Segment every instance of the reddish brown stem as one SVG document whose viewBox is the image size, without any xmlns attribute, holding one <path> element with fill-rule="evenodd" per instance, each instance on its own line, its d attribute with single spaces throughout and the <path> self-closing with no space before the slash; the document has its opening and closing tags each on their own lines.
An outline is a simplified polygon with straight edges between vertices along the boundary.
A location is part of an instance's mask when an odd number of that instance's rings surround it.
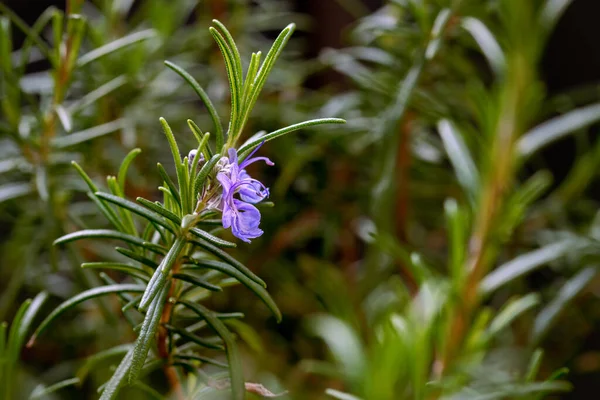
<svg viewBox="0 0 600 400">
<path fill-rule="evenodd" d="M 170 362 L 169 339 L 168 332 L 164 325 L 169 323 L 170 321 L 174 305 L 174 303 L 171 299 L 174 294 L 175 285 L 171 285 L 167 298 L 167 302 L 164 306 L 160 321 L 160 325 L 157 334 L 157 348 L 159 357 L 165 359 L 166 361 L 163 367 L 163 371 L 168 381 L 172 394 L 173 392 L 178 400 L 185 400 L 185 396 L 183 392 L 180 380 L 176 370 Z M 173 272 L 176 273 L 179 268 L 179 263 L 176 263 L 173 268 Z"/>
</svg>

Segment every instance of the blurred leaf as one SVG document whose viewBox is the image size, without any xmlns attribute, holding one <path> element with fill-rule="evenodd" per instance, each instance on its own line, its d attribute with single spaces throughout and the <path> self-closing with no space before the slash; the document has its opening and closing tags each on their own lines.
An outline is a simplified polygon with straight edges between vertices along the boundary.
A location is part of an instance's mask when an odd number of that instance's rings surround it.
<svg viewBox="0 0 600 400">
<path fill-rule="evenodd" d="M 75 115 L 90 105 L 95 103 L 102 98 L 110 94 L 117 89 L 118 89 L 127 83 L 127 76 L 121 75 L 107 82 L 91 92 L 77 99 L 67 107 L 68 113 L 71 115 Z"/>
<path fill-rule="evenodd" d="M 310 332 L 324 340 L 339 368 L 343 371 L 343 375 L 351 387 L 360 387 L 368 367 L 364 348 L 358 336 L 351 327 L 339 319 L 325 315 L 314 315 L 307 321 Z"/>
<path fill-rule="evenodd" d="M 334 389 L 329 388 L 324 392 L 328 395 L 334 398 L 341 400 L 360 400 L 360 398 L 347 393 L 342 392 Z"/>
<path fill-rule="evenodd" d="M 570 111 L 560 116 L 551 119 L 530 130 L 521 137 L 518 142 L 518 150 L 525 158 L 530 156 L 548 144 L 560 139 L 573 132 L 586 127 L 600 120 L 600 104 L 593 104 Z"/>
<path fill-rule="evenodd" d="M 525 312 L 536 306 L 540 303 L 540 296 L 534 292 L 523 297 L 507 302 L 503 308 L 493 320 L 487 330 L 487 334 L 491 337 L 495 336 L 501 331 L 506 328 L 518 317 Z"/>
<path fill-rule="evenodd" d="M 52 141 L 53 148 L 62 149 L 82 143 L 108 134 L 122 129 L 127 125 L 127 121 L 124 119 L 119 119 L 84 130 L 68 134 L 68 135 L 55 138 Z"/>
<path fill-rule="evenodd" d="M 479 175 L 470 153 L 460 134 L 454 126 L 448 120 L 443 120 L 439 122 L 438 127 L 444 146 L 457 175 L 458 180 L 468 194 L 471 201 L 475 201 L 476 196 L 479 192 Z"/>
<path fill-rule="evenodd" d="M 539 371 L 543 357 L 543 350 L 539 349 L 536 349 L 532 356 L 529 364 L 527 370 L 525 381 L 528 382 L 533 382 L 535 379 Z"/>
<path fill-rule="evenodd" d="M 143 292 L 145 288 L 145 285 L 127 284 L 119 284 L 117 285 L 101 286 L 82 292 L 62 303 L 48 316 L 43 320 L 34 333 L 27 344 L 27 348 L 33 346 L 38 336 L 46 330 L 47 328 L 54 320 L 65 312 L 68 311 L 84 301 L 108 294 L 130 292 Z"/>
<path fill-rule="evenodd" d="M 9 183 L 0 186 L 0 203 L 32 193 L 32 186 L 28 183 Z"/>
<path fill-rule="evenodd" d="M 87 358 L 83 365 L 77 370 L 76 377 L 82 382 L 86 379 L 89 373 L 95 370 L 96 365 L 113 357 L 127 353 L 128 351 L 132 349 L 132 344 L 122 344 L 96 353 L 93 355 Z"/>
<path fill-rule="evenodd" d="M 568 7 L 572 2 L 572 0 L 546 0 L 542 9 L 540 17 L 541 22 L 543 27 L 544 27 L 549 31 L 555 26 L 559 19 Z"/>
<path fill-rule="evenodd" d="M 51 394 L 61 389 L 71 386 L 79 385 L 81 383 L 79 378 L 70 378 L 54 384 L 47 387 L 39 386 L 36 387 L 30 396 L 30 400 L 42 399 Z"/>
<path fill-rule="evenodd" d="M 577 241 L 573 239 L 566 239 L 545 246 L 539 249 L 523 254 L 500 266 L 486 276 L 481 283 L 480 290 L 485 294 L 489 293 L 514 280 L 544 265 L 561 257 L 570 251 L 574 251 L 574 246 L 578 245 Z"/>
<path fill-rule="evenodd" d="M 473 37 L 479 46 L 496 74 L 501 75 L 505 69 L 506 62 L 505 57 L 500 46 L 493 35 L 482 21 L 475 18 L 468 17 L 463 19 L 462 25 Z"/>
<path fill-rule="evenodd" d="M 140 42 L 156 37 L 157 33 L 151 29 L 136 32 L 120 38 L 112 42 L 108 43 L 89 52 L 80 57 L 77 62 L 77 67 L 80 68 L 102 57 L 113 53 L 121 49 Z"/>
<path fill-rule="evenodd" d="M 597 269 L 593 267 L 589 267 L 582 270 L 564 284 L 555 298 L 540 312 L 535 321 L 531 337 L 532 343 L 538 343 L 543 337 L 565 308 L 588 284 L 597 274 Z"/>
</svg>

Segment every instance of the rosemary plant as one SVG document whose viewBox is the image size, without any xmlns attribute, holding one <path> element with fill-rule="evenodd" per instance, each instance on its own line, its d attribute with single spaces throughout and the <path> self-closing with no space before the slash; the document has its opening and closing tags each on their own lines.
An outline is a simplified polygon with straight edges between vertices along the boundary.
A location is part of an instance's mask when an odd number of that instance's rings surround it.
<svg viewBox="0 0 600 400">
<path fill-rule="evenodd" d="M 272 68 L 294 29 L 293 23 L 283 30 L 261 63 L 261 52 L 253 53 L 244 77 L 240 55 L 230 33 L 218 20 L 210 31 L 222 52 L 230 85 L 231 111 L 228 129 L 224 130 L 215 108 L 202 87 L 184 70 L 169 61 L 165 64 L 184 78 L 192 87 L 206 106 L 214 124 L 214 147 L 209 143 L 210 133 L 203 133 L 191 119 L 187 121 L 199 145 L 183 158 L 174 135 L 166 120 L 160 119 L 172 154 L 177 178 L 175 184 L 160 163 L 157 170 L 164 181 L 162 202 L 155 202 L 139 197 L 133 202 L 124 198 L 127 168 L 140 151 L 134 149 L 124 160 L 117 176 L 108 178 L 110 193 L 101 192 L 77 163 L 72 163 L 90 188 L 90 196 L 115 229 L 91 229 L 75 232 L 55 240 L 57 245 L 84 239 L 108 238 L 125 242 L 129 248 L 117 248 L 131 263 L 100 262 L 82 264 L 83 268 L 103 269 L 120 271 L 131 276 L 131 282 L 114 283 L 85 291 L 61 304 L 40 324 L 29 342 L 29 347 L 62 314 L 83 301 L 113 293 L 119 294 L 125 314 L 135 309 L 143 315 L 136 342 L 128 349 L 112 377 L 103 388 L 101 399 L 114 399 L 122 386 L 133 383 L 157 366 L 162 367 L 174 393 L 180 398 L 184 398 L 178 367 L 200 375 L 197 363 L 224 365 L 217 360 L 197 354 L 195 347 L 226 350 L 232 398 L 241 399 L 245 397 L 246 385 L 234 337 L 222 320 L 243 317 L 240 313 L 218 314 L 198 303 L 211 292 L 218 292 L 235 281 L 242 283 L 259 297 L 280 321 L 281 313 L 267 292 L 265 283 L 249 269 L 223 250 L 236 245 L 210 233 L 216 223 L 231 229 L 233 235 L 247 242 L 261 235 L 259 210 L 254 206 L 268 196 L 268 190 L 263 184 L 249 176 L 245 169 L 251 163 L 262 160 L 272 164 L 266 157 L 252 157 L 262 144 L 278 137 L 305 127 L 345 121 L 333 118 L 311 120 L 253 137 L 236 148 L 246 122 Z M 220 337 L 218 341 L 199 336 L 196 332 L 208 326 Z M 185 308 L 198 317 L 194 324 L 186 323 Z M 135 224 L 134 215 L 140 217 L 144 225 Z M 221 213 L 221 220 L 214 220 Z"/>
<path fill-rule="evenodd" d="M 598 273 L 584 258 L 597 253 L 595 239 L 586 235 L 531 232 L 537 238 L 520 241 L 519 228 L 530 216 L 527 211 L 549 188 L 552 180 L 547 171 L 538 171 L 524 180 L 522 168 L 542 147 L 600 119 L 597 104 L 576 109 L 536 126 L 545 99 L 537 70 L 544 44 L 568 2 L 545 1 L 537 4 L 503 0 L 484 4 L 471 1 L 392 2 L 359 23 L 355 33 L 361 47 L 329 51 L 323 56 L 333 67 L 351 77 L 361 90 L 332 99 L 347 110 L 349 126 L 358 131 L 368 123 L 377 128 L 357 140 L 365 153 L 380 155 L 373 164 L 374 185 L 369 205 L 370 219 L 359 228 L 370 249 L 360 263 L 360 284 L 363 292 L 355 301 L 360 305 L 353 315 L 348 306 L 329 298 L 335 315 L 318 315 L 309 320 L 309 330 L 323 339 L 332 353 L 333 365 L 307 361 L 307 369 L 342 377 L 346 390 L 329 389 L 327 393 L 338 399 L 457 399 L 502 398 L 539 399 L 552 392 L 570 390 L 570 384 L 560 380 L 564 369 L 538 377 L 542 360 L 541 339 L 567 305 Z M 550 262 L 564 262 L 567 255 L 575 271 L 546 307 L 539 292 L 513 293 L 507 286 Z M 465 48 L 479 50 L 490 70 L 478 81 L 471 57 L 465 57 Z M 445 229 L 448 243 L 439 254 L 427 248 L 431 242 L 425 232 Z M 525 324 L 524 340 L 511 339 L 512 324 Z M 449 165 L 459 190 L 446 186 Z M 427 212 L 429 227 L 413 216 L 420 211 Z M 328 287 L 327 292 L 338 293 L 344 290 L 342 281 Z M 436 160 L 436 149 L 446 156 L 447 165 Z M 430 210 L 436 201 L 444 216 Z M 432 177 L 431 169 L 439 167 L 439 177 Z M 520 249 L 518 257 L 511 253 L 507 247 Z M 494 75 L 490 85 L 487 73 Z"/>
</svg>

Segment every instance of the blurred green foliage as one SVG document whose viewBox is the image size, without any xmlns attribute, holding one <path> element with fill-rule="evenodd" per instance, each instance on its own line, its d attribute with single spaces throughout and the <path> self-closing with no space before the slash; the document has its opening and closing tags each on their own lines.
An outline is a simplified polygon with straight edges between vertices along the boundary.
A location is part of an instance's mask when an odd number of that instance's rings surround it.
<svg viewBox="0 0 600 400">
<path fill-rule="evenodd" d="M 311 43 L 294 36 L 272 72 L 254 112 L 243 127 L 243 138 L 313 118 L 334 116 L 346 119 L 347 125 L 322 127 L 283 137 L 260 149 L 277 164 L 270 170 L 252 172 L 270 187 L 275 207 L 263 209 L 263 237 L 229 252 L 268 282 L 269 290 L 284 316 L 280 324 L 242 287 L 233 287 L 202 301 L 218 312 L 242 311 L 246 318 L 224 321 L 237 338 L 247 379 L 289 399 L 535 399 L 570 389 L 564 364 L 594 360 L 577 343 L 594 329 L 599 231 L 596 201 L 586 193 L 596 175 L 600 146 L 588 128 L 600 119 L 597 91 L 579 91 L 548 98 L 539 73 L 540 60 L 552 30 L 570 2 L 566 0 L 388 0 L 382 8 L 361 17 L 343 34 L 347 47 L 323 50 L 316 61 L 301 57 Z M 100 275 L 78 267 L 83 261 L 125 261 L 111 246 L 90 239 L 77 246 L 52 247 L 54 239 L 79 229 L 105 227 L 108 223 L 85 193 L 89 189 L 69 163 L 76 159 L 96 184 L 115 171 L 133 147 L 142 149 L 122 181 L 125 198 L 161 199 L 154 167 L 157 161 L 175 171 L 157 117 L 169 120 L 183 154 L 198 146 L 185 121 L 191 118 L 205 131 L 214 129 L 211 116 L 185 81 L 162 62 L 168 60 L 185 68 L 206 90 L 226 126 L 229 113 L 229 86 L 219 50 L 208 31 L 213 17 L 225 22 L 245 60 L 250 60 L 250 50 L 268 51 L 270 34 L 295 21 L 299 31 L 310 30 L 313 20 L 293 12 L 286 1 L 72 1 L 67 3 L 67 13 L 49 8 L 31 28 L 0 4 L 0 201 L 3 245 L 0 261 L 0 320 L 13 321 L 0 330 L 0 383 L 15 398 L 93 398 L 136 337 L 114 298 L 87 302 L 65 315 L 32 348 L 21 350 L 35 316 L 46 315 L 63 300 L 107 282 L 128 283 L 122 273 Z M 579 144 L 576 159 L 565 179 L 556 182 L 546 166 L 543 148 L 572 134 Z M 196 375 L 178 369 L 188 398 L 213 398 L 220 393 L 201 379 L 216 372 L 212 365 L 201 363 Z M 122 394 L 123 398 L 164 398 L 170 387 L 159 369 Z M 310 90 L 307 78 L 332 69 L 347 80 Z M 367 13 L 361 2 L 338 0 L 354 14 Z M 28 38 L 19 48 L 11 39 L 17 28 Z M 17 305 L 42 291 L 48 292 L 32 301 Z"/>
</svg>

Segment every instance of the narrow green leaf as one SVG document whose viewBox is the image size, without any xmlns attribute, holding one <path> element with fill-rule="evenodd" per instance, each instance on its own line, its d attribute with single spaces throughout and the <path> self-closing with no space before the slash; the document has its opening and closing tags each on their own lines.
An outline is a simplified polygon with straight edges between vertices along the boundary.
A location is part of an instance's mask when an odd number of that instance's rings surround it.
<svg viewBox="0 0 600 400">
<path fill-rule="evenodd" d="M 135 157 L 141 153 L 141 149 L 135 148 L 129 152 L 122 162 L 118 172 L 117 179 L 121 192 L 121 193 L 125 193 L 125 185 L 127 172 L 131 163 L 135 158 Z"/>
<path fill-rule="evenodd" d="M 237 400 L 243 400 L 245 397 L 245 380 L 243 375 L 243 371 L 241 363 L 241 358 L 238 352 L 234 337 L 223 323 L 216 317 L 214 313 L 201 305 L 182 300 L 179 302 L 195 312 L 205 320 L 225 342 L 229 367 L 232 391 L 232 399 Z"/>
<path fill-rule="evenodd" d="M 128 249 L 123 248 L 119 247 L 116 247 L 115 250 L 120 253 L 127 257 L 153 269 L 157 268 L 159 264 L 154 261 L 140 255 Z"/>
<path fill-rule="evenodd" d="M 141 296 L 136 296 L 138 297 L 133 297 L 130 301 L 121 307 L 121 311 L 124 313 L 128 310 L 132 308 L 138 304 L 141 299 Z M 132 324 L 133 327 L 136 324 Z"/>
<path fill-rule="evenodd" d="M 77 162 L 73 161 L 71 163 L 72 165 L 76 170 L 89 187 L 91 192 L 94 193 L 98 191 L 98 189 L 91 179 L 83 169 Z"/>
<path fill-rule="evenodd" d="M 100 58 L 115 52 L 126 47 L 155 37 L 158 34 L 152 29 L 136 32 L 120 38 L 95 49 L 80 57 L 77 63 L 77 67 L 80 68 Z"/>
<path fill-rule="evenodd" d="M 237 269 L 230 265 L 222 262 L 210 260 L 201 260 L 191 259 L 190 261 L 196 266 L 203 267 L 216 270 L 221 272 L 236 279 L 257 295 L 271 311 L 278 321 L 281 321 L 282 317 L 281 313 L 277 306 L 265 288 L 246 276 Z"/>
<path fill-rule="evenodd" d="M 114 400 L 118 394 L 119 390 L 126 384 L 126 378 L 128 374 L 132 362 L 134 349 L 132 347 L 127 353 L 117 368 L 113 375 L 107 383 L 103 390 L 101 395 L 100 400 Z"/>
<path fill-rule="evenodd" d="M 47 328 L 54 320 L 65 312 L 73 308 L 77 305 L 84 301 L 109 294 L 130 292 L 143 292 L 145 288 L 145 285 L 127 284 L 120 284 L 116 285 L 104 286 L 94 288 L 83 292 L 69 299 L 58 306 L 38 327 L 28 342 L 27 347 L 32 347 L 39 335 L 44 332 Z"/>
<path fill-rule="evenodd" d="M 105 135 L 122 129 L 127 126 L 127 121 L 122 118 L 78 132 L 68 134 L 68 135 L 55 138 L 52 141 L 53 148 L 62 149 L 82 143 Z"/>
<path fill-rule="evenodd" d="M 5 398 L 12 398 L 11 394 L 13 387 L 12 383 L 15 376 L 17 362 L 27 335 L 33 321 L 39 310 L 49 295 L 45 292 L 41 292 L 32 300 L 26 300 L 21 306 L 12 322 L 8 338 L 6 355 L 3 361 L 7 368 L 5 369 L 4 382 L 9 383 L 5 389 Z"/>
<path fill-rule="evenodd" d="M 263 142 L 269 141 L 294 131 L 325 124 L 343 124 L 347 121 L 337 118 L 324 118 L 320 119 L 316 119 L 294 124 L 267 134 L 255 140 L 245 144 L 237 151 L 240 156 L 240 161 L 247 157 L 252 150 Z"/>
<path fill-rule="evenodd" d="M 126 229 L 125 232 L 131 235 L 135 236 L 139 236 L 138 231 L 132 216 L 131 212 L 127 209 L 123 207 L 118 207 L 117 210 Z M 124 194 L 121 190 L 117 182 L 116 177 L 110 175 L 106 177 L 107 185 L 112 195 L 120 199 L 124 199 Z M 96 197 L 99 193 L 95 193 Z"/>
<path fill-rule="evenodd" d="M 204 90 L 196 80 L 188 73 L 184 69 L 169 61 L 164 61 L 165 65 L 181 76 L 189 84 L 202 100 L 207 109 L 215 127 L 216 137 L 216 144 L 217 152 L 221 152 L 224 142 L 224 132 L 221 121 L 215 107 Z"/>
<path fill-rule="evenodd" d="M 194 196 L 190 193 L 191 183 L 190 174 L 189 161 L 187 156 L 183 158 L 183 162 L 179 167 L 180 173 L 182 177 L 180 189 L 180 193 L 182 198 L 182 205 L 184 206 L 184 215 L 192 214 L 194 210 L 196 203 L 196 196 Z"/>
<path fill-rule="evenodd" d="M 197 175 L 193 183 L 193 191 L 196 195 L 200 194 L 200 190 L 202 186 L 206 180 L 208 176 L 212 171 L 214 167 L 221 158 L 221 154 L 215 154 L 209 161 L 204 164 Z"/>
<path fill-rule="evenodd" d="M 203 347 L 218 350 L 222 350 L 225 348 L 221 345 L 204 339 L 184 329 L 179 328 L 169 325 L 165 325 L 166 328 L 175 333 L 179 335 L 183 338 L 199 345 Z"/>
<path fill-rule="evenodd" d="M 163 247 L 144 241 L 141 238 L 117 231 L 104 229 L 92 229 L 90 230 L 84 230 L 65 235 L 54 241 L 54 245 L 69 243 L 77 240 L 86 239 L 104 238 L 111 239 L 121 240 L 131 244 L 146 248 L 154 252 L 161 253 L 163 252 Z"/>
<path fill-rule="evenodd" d="M 6 366 L 3 377 L 4 381 L 10 383 L 0 389 L 3 394 L 3 398 L 9 399 L 12 398 L 12 393 L 14 376 L 16 365 L 21 348 L 19 344 L 19 330 L 24 316 L 31 303 L 29 299 L 22 303 L 14 317 L 9 330 L 8 339 L 6 345 L 6 354 L 2 363 Z"/>
<path fill-rule="evenodd" d="M 209 153 L 206 148 L 210 134 L 206 133 L 202 138 L 196 150 L 196 155 L 190 167 L 190 184 L 189 191 L 191 194 L 193 201 L 197 200 L 198 194 L 194 190 L 194 183 L 196 178 L 198 174 L 198 167 L 200 160 L 203 155 L 205 160 L 209 160 L 210 157 L 208 155 Z"/>
<path fill-rule="evenodd" d="M 217 246 L 231 248 L 238 246 L 234 243 L 221 239 L 198 228 L 190 228 L 190 232 L 196 236 L 209 242 Z"/>
<path fill-rule="evenodd" d="M 172 275 L 173 278 L 181 280 L 206 289 L 212 291 L 218 292 L 223 291 L 221 287 L 214 285 L 207 281 L 197 276 L 197 275 L 184 272 L 180 272 Z"/>
<path fill-rule="evenodd" d="M 87 192 L 88 197 L 95 203 L 98 208 L 104 215 L 112 224 L 118 231 L 126 233 L 127 229 L 123 223 L 112 208 L 103 202 L 99 199 L 91 192 Z"/>
<path fill-rule="evenodd" d="M 173 133 L 170 127 L 165 119 L 161 117 L 159 120 L 162 126 L 170 147 L 176 170 L 179 188 L 180 198 L 181 203 L 182 211 L 184 215 L 190 212 L 189 210 L 189 206 L 187 203 L 187 197 L 184 192 L 186 186 L 187 188 L 183 172 L 183 168 L 187 168 L 187 165 L 183 166 L 182 161 L 181 154 L 176 141 Z"/>
<path fill-rule="evenodd" d="M 244 83 L 242 93 L 242 104 L 246 105 L 255 80 L 257 75 L 261 57 L 262 53 L 259 51 L 256 53 L 252 53 L 251 60 L 249 64 L 248 69 Z"/>
<path fill-rule="evenodd" d="M 274 42 L 271 48 L 267 54 L 263 63 L 257 73 L 244 106 L 243 114 L 241 116 L 241 121 L 238 132 L 242 132 L 244 125 L 248 118 L 255 104 L 274 65 L 295 29 L 295 24 L 291 24 L 284 28 Z M 232 146 L 238 138 L 230 138 L 231 144 Z"/>
<path fill-rule="evenodd" d="M 143 322 L 140 332 L 133 349 L 133 356 L 130 368 L 128 381 L 131 383 L 137 379 L 142 368 L 146 360 L 150 346 L 153 341 L 155 335 L 158 328 L 169 290 L 169 285 L 165 285 L 160 292 L 160 294 L 154 297 L 149 307 Z"/>
<path fill-rule="evenodd" d="M 201 355 L 185 354 L 177 354 L 176 356 L 175 354 L 175 359 L 189 360 L 198 361 L 209 364 L 224 368 L 228 368 L 228 365 L 219 361 L 207 357 L 199 356 Z"/>
<path fill-rule="evenodd" d="M 177 238 L 172 245 L 170 249 L 153 275 L 145 291 L 138 308 L 142 311 L 145 311 L 150 304 L 166 283 L 171 269 L 177 261 L 180 254 L 184 247 L 186 242 L 181 238 Z"/>
<path fill-rule="evenodd" d="M 215 29 L 212 26 L 209 30 L 216 42 L 223 56 L 230 88 L 230 96 L 231 104 L 229 130 L 228 135 L 231 137 L 235 137 L 237 130 L 237 125 L 241 111 L 240 97 L 242 82 L 236 70 L 235 59 L 233 52 L 227 45 L 222 35 Z M 221 151 L 220 150 L 217 145 L 217 151 Z"/>
<path fill-rule="evenodd" d="M 228 47 L 229 47 L 232 53 L 233 57 L 235 70 L 236 74 L 236 78 L 240 84 L 241 88 L 242 76 L 242 63 L 239 51 L 232 36 L 225 26 L 221 22 L 214 18 L 212 21 L 218 27 L 222 34 Z"/>
<path fill-rule="evenodd" d="M 180 208 L 181 208 L 181 198 L 178 190 L 173 181 L 168 174 L 162 165 L 163 164 L 157 163 L 157 167 L 160 175 L 164 182 L 167 186 L 172 196 Z"/>
<path fill-rule="evenodd" d="M 194 121 L 188 118 L 187 123 L 194 136 L 197 140 L 199 144 L 202 143 L 203 139 L 203 133 L 202 131 Z"/>
<path fill-rule="evenodd" d="M 170 220 L 178 226 L 182 225 L 181 224 L 181 220 L 178 216 L 167 209 L 161 204 L 157 202 L 152 202 L 146 199 L 138 196 L 135 200 L 145 207 L 157 214 L 161 215 L 166 218 Z"/>
<path fill-rule="evenodd" d="M 175 230 L 171 224 L 162 216 L 148 209 L 143 207 L 138 204 L 120 197 L 106 193 L 100 192 L 96 192 L 95 194 L 99 199 L 105 200 L 139 215 L 148 220 L 154 222 L 159 225 L 163 227 L 173 233 L 175 233 Z"/>
<path fill-rule="evenodd" d="M 122 355 L 126 353 L 134 347 L 130 344 L 122 344 L 96 353 L 87 358 L 83 365 L 76 371 L 76 376 L 81 382 L 85 381 L 85 380 L 91 371 L 96 369 L 96 365 L 103 362 L 108 359 L 112 358 L 118 355 Z"/>
<path fill-rule="evenodd" d="M 85 269 L 106 269 L 123 272 L 134 277 L 140 278 L 146 282 L 148 282 L 151 276 L 144 269 L 134 266 L 127 264 L 112 262 L 91 262 L 89 263 L 84 263 L 80 266 Z"/>
<path fill-rule="evenodd" d="M 190 242 L 198 246 L 224 261 L 234 267 L 250 279 L 257 283 L 266 289 L 266 283 L 245 266 L 233 257 L 224 251 L 202 239 L 197 239 L 191 238 Z"/>
</svg>

